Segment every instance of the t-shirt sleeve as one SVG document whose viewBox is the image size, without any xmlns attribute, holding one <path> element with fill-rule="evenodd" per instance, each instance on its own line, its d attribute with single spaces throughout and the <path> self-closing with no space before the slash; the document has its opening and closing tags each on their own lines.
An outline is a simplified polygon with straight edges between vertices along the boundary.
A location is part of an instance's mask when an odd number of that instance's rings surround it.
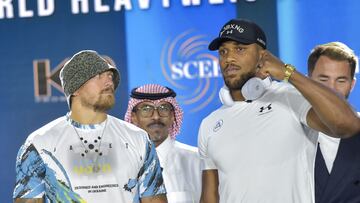
<svg viewBox="0 0 360 203">
<path fill-rule="evenodd" d="M 286 98 L 289 106 L 295 117 L 303 124 L 307 126 L 308 126 L 306 118 L 309 111 L 312 107 L 311 105 L 298 90 L 294 87 L 289 85 L 289 86 L 286 90 Z"/>
<path fill-rule="evenodd" d="M 13 198 L 41 198 L 45 193 L 45 183 L 44 179 L 46 171 L 45 169 L 45 165 L 40 155 L 37 150 L 33 144 L 23 145 L 20 149 L 17 156 L 16 163 L 16 182 L 13 194 Z"/>
<path fill-rule="evenodd" d="M 138 181 L 139 181 L 138 185 L 138 189 L 140 198 L 154 196 L 162 194 L 166 194 L 166 191 L 162 175 L 162 171 L 161 169 L 159 160 L 157 156 L 155 148 L 153 143 L 149 141 L 147 141 L 146 146 L 146 152 L 144 162 L 142 167 L 140 170 L 138 177 Z"/>
<path fill-rule="evenodd" d="M 209 156 L 208 153 L 208 149 L 209 133 L 206 133 L 206 128 L 204 122 L 205 121 L 203 121 L 200 126 L 198 136 L 198 146 L 200 159 L 201 165 L 201 170 L 206 170 L 217 169 L 216 165 L 215 164 Z"/>
</svg>

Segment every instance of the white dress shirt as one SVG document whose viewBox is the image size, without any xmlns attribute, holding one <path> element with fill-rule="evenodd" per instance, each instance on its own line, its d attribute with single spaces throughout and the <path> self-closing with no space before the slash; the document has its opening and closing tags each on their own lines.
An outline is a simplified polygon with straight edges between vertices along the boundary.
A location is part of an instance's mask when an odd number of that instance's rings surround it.
<svg viewBox="0 0 360 203">
<path fill-rule="evenodd" d="M 336 157 L 340 141 L 340 138 L 334 138 L 320 132 L 319 133 L 318 139 L 320 150 L 321 148 L 321 152 L 325 161 L 328 172 L 331 173 L 334 161 Z"/>
<path fill-rule="evenodd" d="M 167 193 L 167 198 L 169 203 L 186 203 L 199 202 L 201 190 L 201 180 L 200 161 L 197 148 L 181 143 L 170 138 L 170 135 L 164 142 L 159 145 L 156 149 L 160 162 L 160 164 L 163 169 L 162 173 Z"/>
<path fill-rule="evenodd" d="M 318 141 L 321 151 L 327 167 L 329 174 L 330 174 L 336 157 L 340 142 L 340 138 L 337 138 L 331 137 L 323 133 L 319 132 Z M 357 115 L 360 116 L 360 112 L 357 112 Z"/>
</svg>

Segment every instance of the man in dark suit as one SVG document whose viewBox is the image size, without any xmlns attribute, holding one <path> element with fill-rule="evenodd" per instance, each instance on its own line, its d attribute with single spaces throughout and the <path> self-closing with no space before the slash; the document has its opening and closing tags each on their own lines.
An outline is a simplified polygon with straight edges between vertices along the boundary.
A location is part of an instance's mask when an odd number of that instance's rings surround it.
<svg viewBox="0 0 360 203">
<path fill-rule="evenodd" d="M 360 136 L 355 136 L 348 139 L 340 139 L 331 137 L 319 132 L 318 142 L 318 146 L 315 163 L 315 203 L 329 203 L 333 202 L 339 203 L 343 202 L 350 203 L 360 202 Z M 347 46 L 340 42 L 333 42 L 317 46 L 313 49 L 308 59 L 308 73 L 311 78 L 327 86 L 346 98 L 348 97 L 355 84 L 355 71 L 357 64 L 357 58 L 352 50 Z"/>
</svg>

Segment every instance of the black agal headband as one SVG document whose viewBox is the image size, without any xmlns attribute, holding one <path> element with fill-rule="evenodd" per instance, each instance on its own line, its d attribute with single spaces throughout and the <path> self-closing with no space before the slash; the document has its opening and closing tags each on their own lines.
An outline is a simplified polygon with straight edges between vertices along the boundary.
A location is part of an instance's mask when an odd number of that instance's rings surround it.
<svg viewBox="0 0 360 203">
<path fill-rule="evenodd" d="M 171 97 L 175 98 L 176 97 L 176 93 L 171 89 L 172 88 L 166 87 L 169 91 L 165 93 L 149 93 L 137 92 L 138 87 L 132 90 L 131 93 L 130 97 L 137 99 L 141 99 L 156 100 L 164 98 Z"/>
</svg>

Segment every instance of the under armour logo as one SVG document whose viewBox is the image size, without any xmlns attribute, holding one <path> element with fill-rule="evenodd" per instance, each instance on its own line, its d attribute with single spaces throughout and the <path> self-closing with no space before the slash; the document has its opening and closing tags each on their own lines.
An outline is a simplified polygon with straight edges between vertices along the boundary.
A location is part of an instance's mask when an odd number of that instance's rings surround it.
<svg viewBox="0 0 360 203">
<path fill-rule="evenodd" d="M 232 34 L 233 32 L 233 30 L 230 30 L 226 31 L 226 34 Z"/>
<path fill-rule="evenodd" d="M 271 102 L 269 105 L 260 107 L 260 108 L 259 112 L 262 113 L 267 113 L 268 112 L 272 109 L 271 104 Z"/>
</svg>

